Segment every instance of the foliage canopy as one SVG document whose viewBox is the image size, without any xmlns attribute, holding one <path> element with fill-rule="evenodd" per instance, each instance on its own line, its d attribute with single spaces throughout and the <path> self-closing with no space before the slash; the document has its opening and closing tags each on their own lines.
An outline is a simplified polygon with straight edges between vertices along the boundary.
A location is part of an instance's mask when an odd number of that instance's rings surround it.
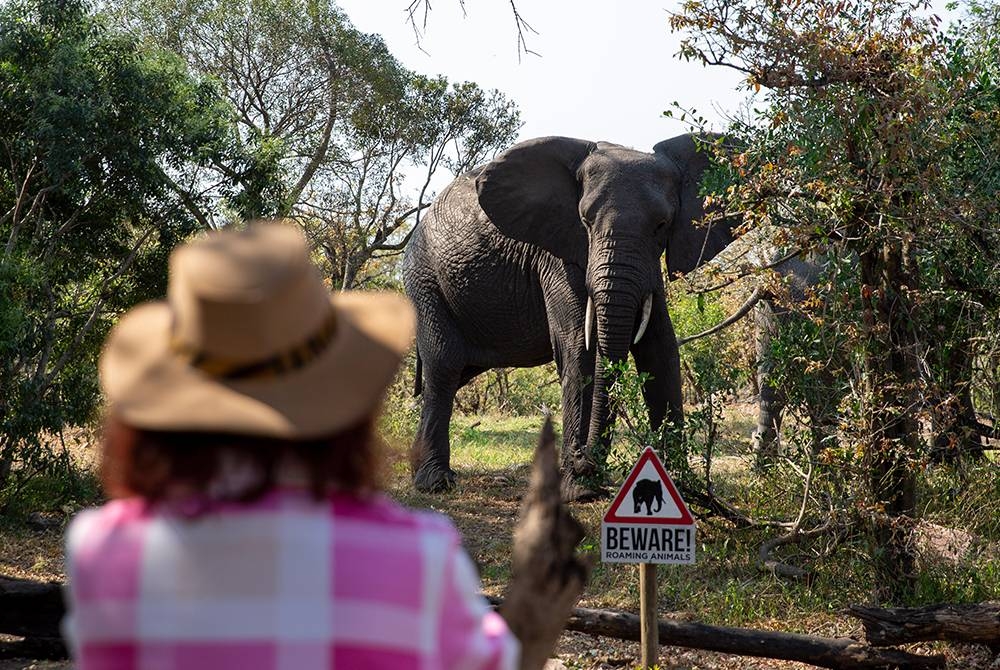
<svg viewBox="0 0 1000 670">
<path fill-rule="evenodd" d="M 125 307 L 163 293 L 166 253 L 196 227 L 181 205 L 183 197 L 170 187 L 168 171 L 190 163 L 207 162 L 224 149 L 230 130 L 227 111 L 210 82 L 192 76 L 179 58 L 109 29 L 82 1 L 17 0 L 0 9 L 0 192 L 0 370 L 0 487 L 14 470 L 21 479 L 52 465 L 40 443 L 69 424 L 82 424 L 91 418 L 99 399 L 95 370 L 99 345 L 116 314 Z"/>
</svg>

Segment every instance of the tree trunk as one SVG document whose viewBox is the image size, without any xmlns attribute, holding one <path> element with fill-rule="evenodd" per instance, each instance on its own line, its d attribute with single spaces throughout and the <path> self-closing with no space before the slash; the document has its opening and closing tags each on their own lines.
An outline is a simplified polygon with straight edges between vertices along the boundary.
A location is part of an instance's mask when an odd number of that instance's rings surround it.
<svg viewBox="0 0 1000 670">
<path fill-rule="evenodd" d="M 931 456 L 936 461 L 953 463 L 964 457 L 981 458 L 984 454 L 984 439 L 977 417 L 972 396 L 973 368 L 973 344 L 966 337 L 945 356 L 937 356 L 936 362 L 941 368 L 943 379 L 942 398 L 936 399 L 936 404 L 945 403 L 945 407 L 934 407 L 934 442 Z"/>
<path fill-rule="evenodd" d="M 64 641 L 60 638 L 40 637 L 42 638 L 27 638 L 22 640 L 7 642 L 0 642 L 0 659 L 62 660 L 68 658 L 69 654 Z M 33 665 L 24 667 L 36 667 Z"/>
<path fill-rule="evenodd" d="M 0 633 L 28 637 L 43 637 L 56 638 L 60 636 L 60 624 L 65 612 L 62 594 L 62 585 L 56 582 L 38 582 L 14 578 L 0 577 Z"/>
<path fill-rule="evenodd" d="M 866 639 L 873 645 L 882 646 L 933 640 L 945 640 L 968 643 L 986 644 L 1000 651 L 1000 603 L 982 603 L 966 605 L 935 605 L 917 608 L 901 608 L 883 609 L 851 605 L 848 609 L 849 614 L 861 620 L 865 628 Z"/>
<path fill-rule="evenodd" d="M 865 447 L 865 461 L 873 507 L 884 509 L 890 522 L 876 524 L 875 532 L 882 551 L 878 557 L 883 590 L 879 597 L 894 599 L 903 596 L 910 588 L 914 565 L 914 556 L 899 525 L 891 522 L 895 516 L 913 516 L 916 508 L 913 460 L 917 457 L 919 429 L 916 416 L 919 405 L 917 344 L 913 320 L 915 308 L 909 294 L 916 287 L 908 245 L 897 241 L 887 241 L 882 246 L 861 255 L 862 293 L 865 302 L 864 323 L 869 336 L 865 356 L 867 409 L 864 414 L 868 442 Z"/>
<path fill-rule="evenodd" d="M 657 625 L 659 643 L 664 646 L 683 647 L 746 656 L 797 661 L 821 667 L 839 669 L 892 668 L 945 668 L 945 657 L 938 655 L 926 656 L 893 649 L 874 648 L 849 638 L 828 638 L 763 630 L 715 626 L 686 621 L 660 620 Z M 575 608 L 566 623 L 567 630 L 624 640 L 640 641 L 640 617 L 634 614 L 583 608 Z M 503 604 L 499 598 L 489 598 L 495 606 Z"/>
</svg>

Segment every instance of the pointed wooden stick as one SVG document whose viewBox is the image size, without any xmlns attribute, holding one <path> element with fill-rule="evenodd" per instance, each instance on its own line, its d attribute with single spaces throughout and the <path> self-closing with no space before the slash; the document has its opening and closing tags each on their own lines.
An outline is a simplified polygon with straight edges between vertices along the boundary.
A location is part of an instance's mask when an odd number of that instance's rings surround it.
<svg viewBox="0 0 1000 670">
<path fill-rule="evenodd" d="M 577 602 L 587 581 L 590 564 L 576 555 L 576 547 L 585 534 L 584 529 L 570 514 L 562 502 L 560 492 L 560 478 L 555 449 L 555 438 L 550 416 L 546 418 L 535 454 L 530 486 L 522 505 L 519 522 L 515 530 L 512 558 L 512 581 L 501 612 L 522 645 L 521 670 L 540 670 L 550 656 L 570 614 Z"/>
</svg>

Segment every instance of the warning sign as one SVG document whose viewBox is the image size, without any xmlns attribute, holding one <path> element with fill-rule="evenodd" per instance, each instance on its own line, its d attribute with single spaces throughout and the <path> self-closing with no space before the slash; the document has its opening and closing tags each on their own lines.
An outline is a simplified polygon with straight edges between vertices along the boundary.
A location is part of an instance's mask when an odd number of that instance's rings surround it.
<svg viewBox="0 0 1000 670">
<path fill-rule="evenodd" d="M 695 524 L 694 519 L 653 449 L 646 447 L 604 516 L 602 524 L 602 562 L 678 564 L 695 563 Z"/>
</svg>

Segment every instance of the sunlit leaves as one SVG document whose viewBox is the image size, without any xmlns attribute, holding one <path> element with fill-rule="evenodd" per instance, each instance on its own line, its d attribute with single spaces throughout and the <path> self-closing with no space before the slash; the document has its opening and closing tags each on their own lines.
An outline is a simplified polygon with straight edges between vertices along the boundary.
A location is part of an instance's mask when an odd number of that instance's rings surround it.
<svg viewBox="0 0 1000 670">
<path fill-rule="evenodd" d="M 24 479 L 53 464 L 49 451 L 39 447 L 42 434 L 89 421 L 98 401 L 95 358 L 110 322 L 124 306 L 162 294 L 166 256 L 172 246 L 195 229 L 195 221 L 182 210 L 181 198 L 198 198 L 192 193 L 179 194 L 170 187 L 169 169 L 208 160 L 224 147 L 229 129 L 228 116 L 211 83 L 193 78 L 177 56 L 141 46 L 136 40 L 107 28 L 81 1 L 22 0 L 0 8 L 0 189 L 0 464 L 0 486 L 14 464 L 13 475 Z"/>
</svg>

